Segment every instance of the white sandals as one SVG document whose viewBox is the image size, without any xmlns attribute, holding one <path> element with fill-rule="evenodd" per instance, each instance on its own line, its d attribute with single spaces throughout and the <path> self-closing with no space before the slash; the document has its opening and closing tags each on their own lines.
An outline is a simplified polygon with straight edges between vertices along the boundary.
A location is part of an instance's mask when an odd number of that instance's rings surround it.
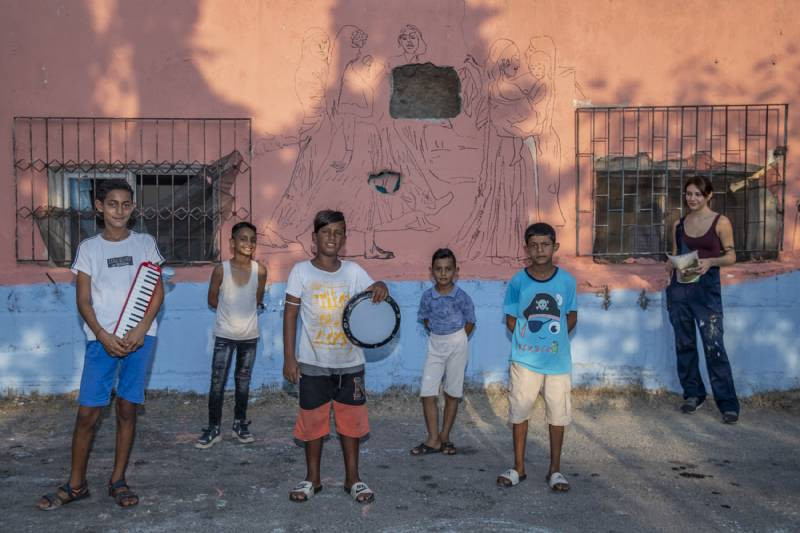
<svg viewBox="0 0 800 533">
<path fill-rule="evenodd" d="M 366 483 L 360 481 L 353 484 L 350 488 L 344 487 L 345 492 L 348 492 L 356 503 L 366 504 L 371 503 L 375 500 L 374 492 L 370 489 Z M 366 497 L 359 498 L 360 495 L 366 495 Z"/>
<path fill-rule="evenodd" d="M 526 474 L 521 475 L 514 469 L 509 469 L 504 472 L 498 476 L 497 486 L 506 488 L 515 486 L 527 478 Z M 504 483 L 499 480 L 503 479 L 508 481 L 508 483 Z"/>
<path fill-rule="evenodd" d="M 298 483 L 290 492 L 289 496 L 292 501 L 300 503 L 310 500 L 314 495 L 322 490 L 323 486 L 314 487 L 312 482 L 305 480 Z M 305 498 L 301 499 L 292 496 L 296 494 L 303 494 Z"/>
</svg>

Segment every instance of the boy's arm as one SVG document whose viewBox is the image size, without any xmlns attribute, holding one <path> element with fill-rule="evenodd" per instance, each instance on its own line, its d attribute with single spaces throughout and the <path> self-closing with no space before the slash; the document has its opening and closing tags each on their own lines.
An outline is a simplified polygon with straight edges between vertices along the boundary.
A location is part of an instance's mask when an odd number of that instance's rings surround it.
<svg viewBox="0 0 800 533">
<path fill-rule="evenodd" d="M 475 318 L 474 304 L 471 299 L 466 293 L 462 292 L 462 303 L 463 309 L 462 311 L 465 317 L 465 324 L 464 329 L 467 336 L 471 335 L 471 334 L 475 327 L 476 317 Z"/>
<path fill-rule="evenodd" d="M 386 299 L 389 294 L 388 288 L 386 284 L 382 281 L 377 281 L 365 289 L 367 291 L 372 291 L 372 303 L 378 303 Z"/>
<path fill-rule="evenodd" d="M 516 325 L 516 317 L 506 314 L 505 318 L 506 322 L 506 326 L 509 332 L 513 333 Z"/>
<path fill-rule="evenodd" d="M 283 375 L 291 383 L 298 383 L 299 379 L 299 368 L 295 357 L 296 349 L 295 345 L 297 326 L 297 319 L 300 307 L 301 299 L 286 293 L 283 323 L 283 344 L 284 358 Z"/>
<path fill-rule="evenodd" d="M 219 290 L 223 279 L 223 269 L 222 265 L 216 265 L 213 271 L 210 279 L 207 300 L 209 307 L 216 309 L 218 305 Z"/>
<path fill-rule="evenodd" d="M 97 319 L 91 303 L 91 277 L 82 271 L 78 271 L 76 285 L 76 302 L 78 310 L 82 318 L 109 355 L 116 357 L 124 357 L 128 353 L 121 343 L 119 338 L 103 329 Z"/>
<path fill-rule="evenodd" d="M 258 269 L 258 284 L 256 296 L 256 300 L 257 306 L 262 304 L 265 292 L 266 283 L 267 279 L 267 268 L 259 262 Z"/>
<path fill-rule="evenodd" d="M 577 316 L 577 311 L 570 311 L 567 315 L 567 321 L 568 333 L 571 333 L 575 327 L 576 326 L 578 317 Z"/>
<path fill-rule="evenodd" d="M 141 321 L 123 337 L 122 344 L 128 352 L 133 352 L 143 345 L 146 334 L 156 317 L 164 298 L 163 284 L 160 278 L 154 290 L 150 304 Z"/>
<path fill-rule="evenodd" d="M 426 331 L 430 332 L 429 320 L 426 318 L 427 319 L 423 319 L 423 324 L 426 330 Z"/>
</svg>

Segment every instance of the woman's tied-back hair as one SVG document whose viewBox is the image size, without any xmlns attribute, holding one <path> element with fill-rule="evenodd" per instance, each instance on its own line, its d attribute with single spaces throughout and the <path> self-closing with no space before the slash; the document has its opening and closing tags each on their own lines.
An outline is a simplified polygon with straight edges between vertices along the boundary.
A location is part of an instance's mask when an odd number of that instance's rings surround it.
<svg viewBox="0 0 800 533">
<path fill-rule="evenodd" d="M 432 257 L 431 264 L 432 268 L 434 265 L 436 260 L 440 259 L 451 258 L 453 262 L 454 267 L 457 265 L 456 258 L 452 250 L 448 248 L 438 248 L 434 253 Z"/>
<path fill-rule="evenodd" d="M 95 199 L 103 203 L 110 192 L 116 190 L 123 190 L 130 193 L 132 202 L 134 199 L 134 190 L 127 180 L 119 178 L 112 178 L 108 179 L 95 180 Z M 136 224 L 135 209 L 128 220 L 127 225 L 129 230 Z M 104 219 L 102 213 L 96 213 L 96 222 L 98 227 L 104 227 Z"/>
<path fill-rule="evenodd" d="M 711 180 L 705 176 L 699 175 L 694 175 L 687 179 L 684 185 L 684 194 L 690 184 L 696 186 L 703 195 L 703 196 L 707 197 L 713 193 L 713 186 Z"/>
<path fill-rule="evenodd" d="M 556 231 L 552 226 L 546 223 L 539 222 L 530 225 L 526 230 L 524 236 L 524 242 L 527 244 L 530 237 L 535 236 L 546 236 L 550 238 L 553 243 L 556 243 Z"/>
<path fill-rule="evenodd" d="M 345 223 L 345 230 L 346 228 L 346 224 L 344 215 L 341 211 L 329 210 L 323 210 L 318 212 L 317 212 L 314 218 L 314 233 L 316 233 L 322 228 L 330 224 L 341 222 Z"/>
</svg>

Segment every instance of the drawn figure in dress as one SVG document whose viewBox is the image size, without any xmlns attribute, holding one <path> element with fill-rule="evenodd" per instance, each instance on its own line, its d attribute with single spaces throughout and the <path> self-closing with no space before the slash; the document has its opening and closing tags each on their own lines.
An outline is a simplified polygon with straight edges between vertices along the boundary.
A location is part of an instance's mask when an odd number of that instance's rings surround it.
<svg viewBox="0 0 800 533">
<path fill-rule="evenodd" d="M 519 124 L 520 128 L 533 133 L 533 139 L 525 140 L 535 164 L 534 168 L 536 197 L 534 209 L 536 221 L 547 220 L 555 226 L 563 226 L 566 221 L 559 202 L 560 180 L 561 140 L 553 125 L 553 117 L 556 97 L 555 84 L 555 69 L 556 49 L 551 37 L 539 36 L 531 39 L 525 54 L 528 72 L 519 77 L 518 83 L 527 94 L 531 109 L 531 115 L 526 121 Z"/>
<path fill-rule="evenodd" d="M 448 183 L 438 178 L 430 169 L 424 133 L 425 122 L 417 120 L 394 119 L 388 114 L 392 83 L 392 70 L 399 65 L 421 63 L 423 54 L 427 51 L 427 45 L 419 28 L 411 24 L 407 24 L 401 28 L 397 38 L 400 53 L 389 58 L 384 67 L 383 82 L 377 91 L 379 102 L 376 106 L 375 124 L 379 134 L 378 142 L 372 147 L 375 166 L 380 170 L 391 170 L 401 174 L 401 185 L 394 196 L 385 199 L 385 210 L 389 210 L 382 219 L 377 231 L 397 231 L 408 230 L 432 232 L 440 228 L 429 220 L 453 201 L 453 194 Z"/>
<path fill-rule="evenodd" d="M 484 156 L 478 183 L 478 196 L 456 239 L 469 259 L 487 257 L 496 263 L 510 262 L 514 263 L 523 258 L 523 251 L 519 244 L 519 235 L 523 234 L 530 218 L 528 210 L 533 194 L 533 162 L 522 147 L 524 140 L 534 134 L 521 126 L 530 116 L 531 108 L 527 93 L 518 85 L 517 80 L 520 67 L 520 53 L 515 43 L 507 39 L 499 39 L 492 46 L 484 69 L 487 82 L 486 97 L 487 120 L 484 135 Z M 472 105 L 476 110 L 481 106 Z"/>
<path fill-rule="evenodd" d="M 348 153 L 335 159 L 331 156 L 338 130 L 351 126 L 347 121 L 336 120 L 336 109 L 341 93 L 342 80 L 348 67 L 360 58 L 362 49 L 367 39 L 367 34 L 358 27 L 346 25 L 337 32 L 333 50 L 326 32 L 317 28 L 309 29 L 304 36 L 300 64 L 295 76 L 295 89 L 303 109 L 304 116 L 299 135 L 299 152 L 289 183 L 274 211 L 269 225 L 261 230 L 266 245 L 274 247 L 286 247 L 289 243 L 300 242 L 309 251 L 311 238 L 308 223 L 316 209 L 311 203 L 311 197 L 330 167 L 344 168 Z"/>
</svg>

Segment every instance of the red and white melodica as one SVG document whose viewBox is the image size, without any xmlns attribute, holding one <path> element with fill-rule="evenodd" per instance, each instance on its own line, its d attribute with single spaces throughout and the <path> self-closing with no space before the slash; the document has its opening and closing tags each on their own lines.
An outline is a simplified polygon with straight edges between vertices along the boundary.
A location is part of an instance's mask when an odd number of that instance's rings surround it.
<svg viewBox="0 0 800 533">
<path fill-rule="evenodd" d="M 153 295 L 161 277 L 161 269 L 158 265 L 148 262 L 144 262 L 140 264 L 114 331 L 114 335 L 121 338 L 141 321 L 151 304 Z"/>
</svg>

